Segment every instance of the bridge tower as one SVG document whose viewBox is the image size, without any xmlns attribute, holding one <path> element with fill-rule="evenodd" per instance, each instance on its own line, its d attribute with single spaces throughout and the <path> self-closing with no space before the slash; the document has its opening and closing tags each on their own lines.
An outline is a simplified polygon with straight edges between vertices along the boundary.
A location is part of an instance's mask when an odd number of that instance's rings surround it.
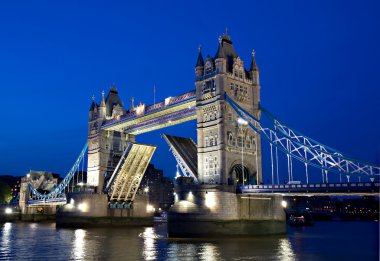
<svg viewBox="0 0 380 261">
<path fill-rule="evenodd" d="M 111 119 L 116 119 L 125 113 L 124 107 L 118 95 L 118 92 L 115 86 L 112 85 L 106 98 L 104 98 L 104 92 L 102 92 L 102 96 L 100 104 L 96 104 L 93 96 L 93 98 L 89 113 L 88 144 L 88 157 L 87 184 L 96 188 L 96 192 L 102 192 L 106 181 L 110 176 L 118 163 L 127 144 L 126 135 L 122 132 L 106 130 L 102 130 L 101 127 L 104 121 Z M 135 138 L 128 135 L 129 140 Z"/>
<path fill-rule="evenodd" d="M 245 70 L 244 63 L 235 51 L 230 37 L 227 32 L 219 38 L 219 44 L 218 49 L 214 57 L 207 56 L 204 61 L 200 47 L 195 69 L 196 79 L 195 83 L 197 96 L 197 123 L 198 157 L 198 177 L 200 182 L 206 184 L 233 184 L 240 183 L 251 184 L 260 184 L 262 179 L 261 150 L 261 144 L 260 135 L 256 134 L 250 127 L 238 123 L 238 118 L 229 104 L 225 100 L 224 93 L 226 93 L 245 109 L 259 118 L 260 92 L 259 71 L 255 59 L 255 55 L 253 51 L 250 69 Z"/>
</svg>

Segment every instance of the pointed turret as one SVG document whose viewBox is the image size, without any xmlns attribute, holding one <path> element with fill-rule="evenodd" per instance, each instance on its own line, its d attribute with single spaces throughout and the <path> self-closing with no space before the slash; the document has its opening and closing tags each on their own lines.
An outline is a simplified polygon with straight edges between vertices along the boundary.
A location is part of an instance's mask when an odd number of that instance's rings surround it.
<svg viewBox="0 0 380 261">
<path fill-rule="evenodd" d="M 255 59 L 255 52 L 256 51 L 252 50 L 252 59 L 251 64 L 250 71 L 258 71 L 258 67 L 256 62 Z"/>
<path fill-rule="evenodd" d="M 197 62 L 195 67 L 196 79 L 198 79 L 202 77 L 203 75 L 204 66 L 204 62 L 201 50 L 201 46 L 199 46 L 198 51 L 198 55 Z"/>
<path fill-rule="evenodd" d="M 125 114 L 125 110 L 122 102 L 118 95 L 118 91 L 115 85 L 113 84 L 111 87 L 109 92 L 105 100 L 106 115 L 107 117 L 111 117 L 113 114 L 113 108 L 118 105 L 120 106 L 121 112 L 118 114 Z"/>
<path fill-rule="evenodd" d="M 106 106 L 105 102 L 105 98 L 104 97 L 105 94 L 104 89 L 101 94 L 102 95 L 101 104 L 100 102 L 100 107 L 105 107 Z"/>
<path fill-rule="evenodd" d="M 215 59 L 226 58 L 226 57 L 223 50 L 222 42 L 222 38 L 223 37 L 219 36 L 219 43 L 217 52 L 215 56 Z"/>
<path fill-rule="evenodd" d="M 204 62 L 201 49 L 201 46 L 199 46 L 198 51 L 198 56 L 197 60 L 196 67 L 202 67 L 204 66 Z"/>
<path fill-rule="evenodd" d="M 93 112 L 96 106 L 95 100 L 95 96 L 93 94 L 92 98 L 92 102 L 90 108 L 90 110 L 88 111 Z"/>
</svg>

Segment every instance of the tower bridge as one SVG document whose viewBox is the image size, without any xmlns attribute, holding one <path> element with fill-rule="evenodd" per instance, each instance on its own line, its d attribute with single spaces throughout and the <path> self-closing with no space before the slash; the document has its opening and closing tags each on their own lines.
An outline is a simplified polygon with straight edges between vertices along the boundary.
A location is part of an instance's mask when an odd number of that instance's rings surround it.
<svg viewBox="0 0 380 261">
<path fill-rule="evenodd" d="M 105 209 L 112 207 L 129 209 L 128 216 L 144 216 L 142 205 L 135 197 L 143 174 L 155 150 L 155 146 L 136 143 L 136 135 L 193 120 L 197 121 L 197 141 L 182 137 L 163 135 L 173 154 L 183 175 L 193 178 L 194 183 L 176 187 L 176 202 L 169 212 L 169 235 L 186 235 L 210 233 L 219 234 L 263 234 L 280 233 L 284 231 L 285 216 L 281 206 L 282 193 L 367 193 L 379 196 L 378 180 L 380 172 L 380 167 L 357 160 L 316 141 L 285 125 L 260 105 L 260 84 L 259 71 L 253 51 L 248 69 L 235 50 L 229 35 L 226 33 L 219 38 L 216 54 L 212 58 L 209 54 L 205 59 L 200 48 L 195 67 L 195 90 L 173 97 L 149 106 L 141 103 L 135 107 L 133 99 L 128 110 L 122 103 L 116 87 L 112 86 L 107 96 L 103 93 L 98 105 L 93 97 L 89 113 L 87 167 L 87 185 L 91 187 L 96 196 L 71 196 L 72 202 L 86 202 L 97 210 L 79 208 L 78 203 L 68 204 L 61 212 L 81 216 L 102 216 L 116 214 Z M 261 185 L 263 180 L 261 138 L 265 139 L 270 147 L 271 171 L 272 184 Z M 63 184 L 47 196 L 39 195 L 29 186 L 29 192 L 37 196 L 39 200 L 55 200 L 62 196 L 62 187 L 66 186 L 72 177 L 71 171 Z M 297 162 L 303 166 L 306 184 L 291 185 L 278 183 L 284 177 L 291 182 L 300 178 L 293 170 Z M 321 184 L 311 184 L 310 177 L 312 168 L 320 170 Z M 280 152 L 287 157 L 287 172 L 279 172 L 279 156 Z M 333 175 L 346 176 L 347 182 L 331 185 L 328 180 Z M 349 177 L 361 177 L 364 183 L 353 184 Z M 85 159 L 82 152 L 78 160 Z M 252 196 L 247 203 L 247 194 Z M 78 162 L 73 168 L 77 168 Z"/>
</svg>

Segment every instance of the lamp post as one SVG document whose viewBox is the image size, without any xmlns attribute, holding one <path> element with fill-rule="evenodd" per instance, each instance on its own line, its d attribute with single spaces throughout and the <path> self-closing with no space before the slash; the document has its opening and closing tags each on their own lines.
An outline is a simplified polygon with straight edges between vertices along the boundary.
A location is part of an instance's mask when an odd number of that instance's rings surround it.
<svg viewBox="0 0 380 261">
<path fill-rule="evenodd" d="M 241 141 L 242 145 L 242 182 L 244 187 L 244 182 L 245 176 L 244 171 L 245 173 L 244 164 L 244 148 L 245 142 L 243 130 L 243 124 L 244 126 L 248 125 L 248 122 L 242 118 L 238 118 L 237 123 L 238 121 L 238 125 L 239 124 L 242 135 Z"/>
</svg>

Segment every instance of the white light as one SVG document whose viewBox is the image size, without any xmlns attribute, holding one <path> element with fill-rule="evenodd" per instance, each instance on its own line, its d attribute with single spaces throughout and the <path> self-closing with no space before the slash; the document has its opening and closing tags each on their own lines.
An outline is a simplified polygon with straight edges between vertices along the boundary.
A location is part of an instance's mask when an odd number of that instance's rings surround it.
<svg viewBox="0 0 380 261">
<path fill-rule="evenodd" d="M 242 118 L 238 118 L 237 122 L 239 123 L 237 124 L 244 125 L 248 125 L 248 122 Z"/>
<path fill-rule="evenodd" d="M 73 205 L 74 205 L 75 202 L 73 198 L 70 199 L 70 204 Z"/>
<path fill-rule="evenodd" d="M 83 212 L 85 212 L 87 209 L 87 205 L 85 203 L 82 203 L 78 204 L 78 208 L 77 206 L 78 210 L 79 210 Z"/>
<path fill-rule="evenodd" d="M 13 212 L 11 208 L 7 207 L 5 210 L 5 214 L 11 214 Z"/>
<path fill-rule="evenodd" d="M 81 182 L 77 184 L 80 186 L 84 186 L 84 184 L 85 183 Z"/>
<path fill-rule="evenodd" d="M 209 193 L 205 194 L 205 203 L 206 207 L 211 208 L 209 209 L 214 209 L 214 208 L 216 205 L 215 193 L 213 192 L 207 192 Z"/>
<path fill-rule="evenodd" d="M 149 192 L 149 187 L 146 187 L 144 190 L 144 192 L 147 192 L 145 193 Z"/>
<path fill-rule="evenodd" d="M 282 200 L 281 204 L 283 208 L 286 208 L 287 206 L 287 202 L 283 200 Z"/>
<path fill-rule="evenodd" d="M 190 191 L 187 198 L 188 201 L 193 201 L 194 199 L 193 193 Z"/>
<path fill-rule="evenodd" d="M 29 172 L 26 176 L 27 176 L 28 179 L 30 176 Z"/>
<path fill-rule="evenodd" d="M 148 213 L 150 212 L 154 212 L 155 210 L 155 209 L 152 205 L 148 204 L 146 209 Z"/>
</svg>

